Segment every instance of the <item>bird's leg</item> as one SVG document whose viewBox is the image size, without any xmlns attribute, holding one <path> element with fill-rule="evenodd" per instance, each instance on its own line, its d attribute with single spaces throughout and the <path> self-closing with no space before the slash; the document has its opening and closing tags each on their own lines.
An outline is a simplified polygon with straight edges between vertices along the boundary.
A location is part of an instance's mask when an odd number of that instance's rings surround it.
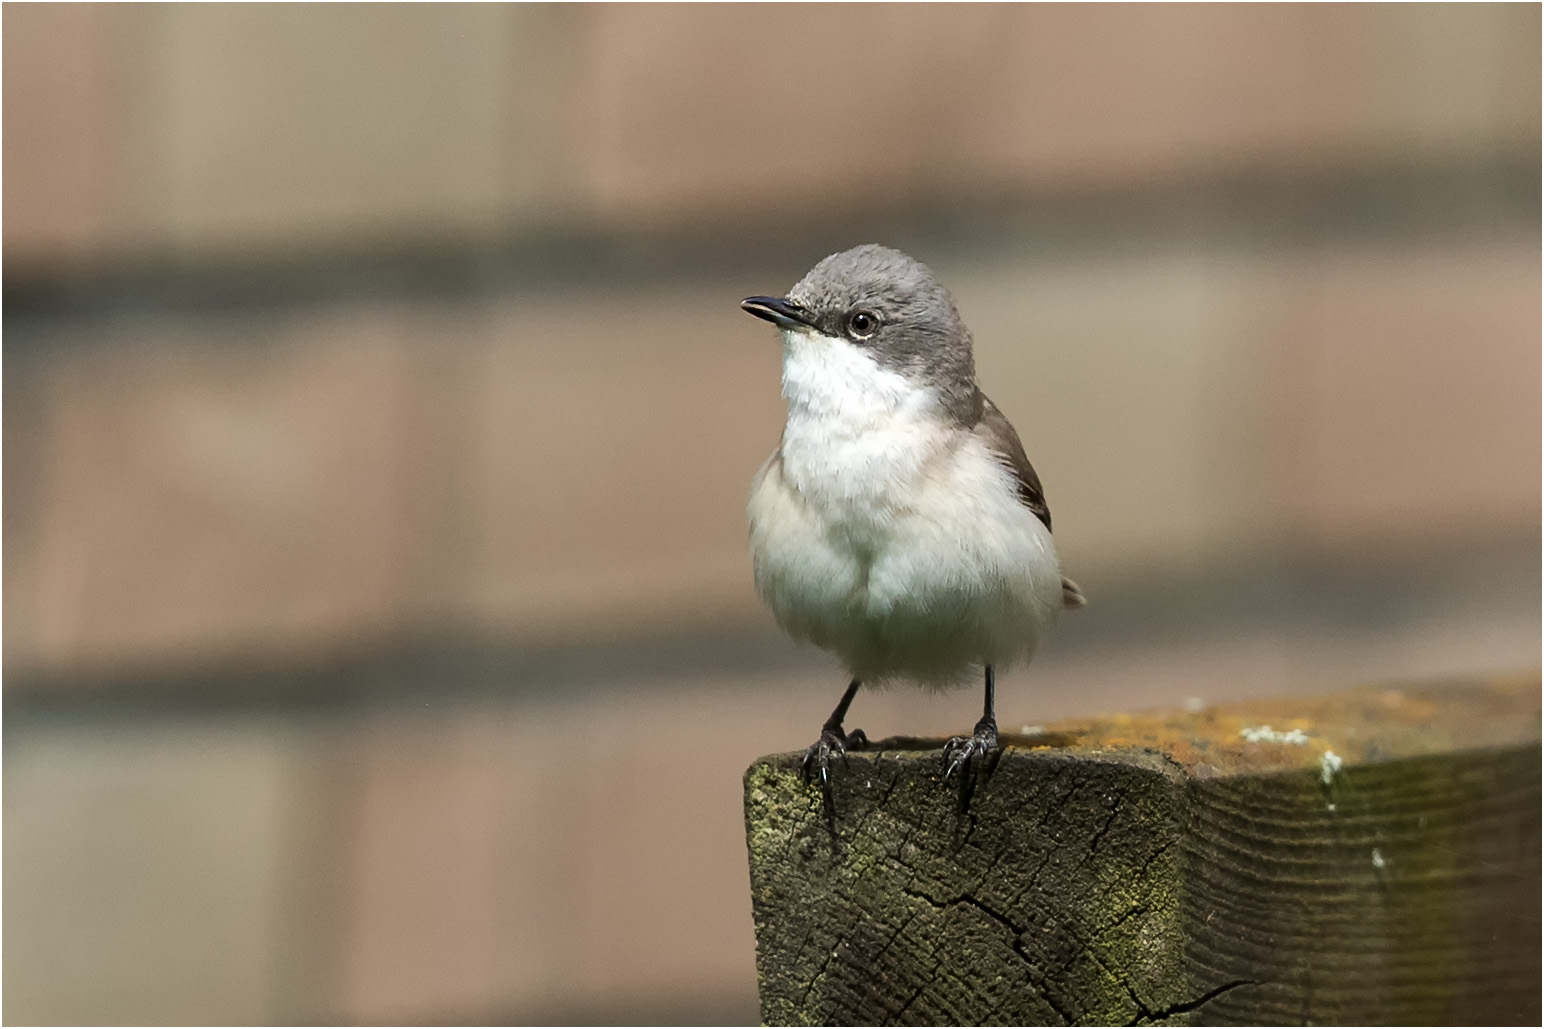
<svg viewBox="0 0 1544 1029">
<path fill-rule="evenodd" d="M 983 758 L 998 747 L 998 733 L 995 715 L 995 678 L 993 666 L 988 664 L 985 668 L 985 697 L 983 717 L 976 723 L 972 737 L 953 737 L 945 744 L 944 755 L 946 763 L 945 779 L 951 777 L 956 771 L 967 770 L 977 757 Z"/>
<path fill-rule="evenodd" d="M 843 731 L 843 723 L 848 709 L 860 685 L 860 680 L 854 679 L 849 685 L 838 704 L 823 726 L 819 740 L 807 749 L 802 764 L 803 776 L 807 782 L 818 772 L 823 786 L 829 787 L 829 762 L 833 754 L 845 759 L 848 746 L 862 746 L 868 742 L 862 730 L 856 729 L 849 733 Z"/>
</svg>

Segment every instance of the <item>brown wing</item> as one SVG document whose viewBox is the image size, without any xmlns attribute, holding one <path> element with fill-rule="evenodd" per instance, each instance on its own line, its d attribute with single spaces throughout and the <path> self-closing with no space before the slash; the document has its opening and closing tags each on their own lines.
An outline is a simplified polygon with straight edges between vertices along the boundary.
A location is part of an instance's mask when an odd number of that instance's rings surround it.
<svg viewBox="0 0 1544 1029">
<path fill-rule="evenodd" d="M 1045 524 L 1049 531 L 1052 526 L 1051 517 L 1040 482 L 1011 423 L 991 401 L 983 396 L 983 413 L 975 431 L 993 454 L 1014 474 L 1020 501 Z"/>
<path fill-rule="evenodd" d="M 1046 525 L 1048 532 L 1052 526 L 1050 514 L 1040 482 L 1011 423 L 989 399 L 983 397 L 983 415 L 975 430 L 988 448 L 1014 475 L 1020 502 Z M 1080 588 L 1069 579 L 1062 576 L 1063 606 L 1070 608 L 1084 607 L 1087 602 Z"/>
</svg>

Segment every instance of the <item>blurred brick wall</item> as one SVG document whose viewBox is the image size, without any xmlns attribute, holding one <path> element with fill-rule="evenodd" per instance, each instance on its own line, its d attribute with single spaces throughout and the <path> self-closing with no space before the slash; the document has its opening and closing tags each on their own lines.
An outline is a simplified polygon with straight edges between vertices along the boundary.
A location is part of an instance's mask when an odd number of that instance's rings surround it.
<svg viewBox="0 0 1544 1029">
<path fill-rule="evenodd" d="M 24 505 L 7 570 L 6 660 L 16 669 L 106 670 L 327 651 L 389 637 L 425 624 L 465 624 L 530 643 L 567 639 L 597 623 L 648 629 L 706 617 L 756 617 L 743 536 L 746 482 L 775 443 L 781 419 L 775 337 L 738 312 L 734 298 L 792 284 L 748 281 L 630 293 L 618 290 L 429 312 L 401 303 L 348 305 L 273 319 L 216 318 L 87 329 L 49 343 L 59 355 L 14 371 L 47 428 Z M 1092 261 L 937 262 L 977 336 L 982 381 L 1019 427 L 1048 486 L 1067 560 L 1086 577 L 1124 576 L 1291 541 L 1302 546 L 1397 546 L 1525 528 L 1538 512 L 1539 259 L 1534 241 L 1504 238 L 1279 254 L 1172 253 Z"/>
<path fill-rule="evenodd" d="M 1303 170 L 1392 160 L 1434 161 L 1537 149 L 1539 13 L 1529 5 L 1099 5 L 897 6 L 487 5 L 316 8 L 303 14 L 270 5 L 23 5 L 6 15 L 5 259 L 13 267 L 149 249 L 225 253 L 417 234 L 476 234 L 572 219 L 654 223 L 785 212 L 792 206 L 932 201 L 944 196 L 1069 186 L 1135 187 L 1235 169 Z"/>
<path fill-rule="evenodd" d="M 328 296 L 330 262 L 365 252 L 538 245 L 545 235 L 690 233 L 754 251 L 754 230 L 886 211 L 901 241 L 936 208 L 1066 210 L 1068 243 L 1029 237 L 991 219 L 924 256 L 954 291 L 975 334 L 983 384 L 1019 427 L 1047 484 L 1068 566 L 1097 599 L 1156 576 L 1213 573 L 1281 550 L 1405 562 L 1538 533 L 1540 260 L 1537 219 L 1397 217 L 1422 205 L 1390 194 L 1433 167 L 1492 184 L 1491 169 L 1535 164 L 1539 148 L 1539 10 L 1527 5 L 627 6 L 5 6 L 5 668 L 32 704 L 6 742 L 6 1020 L 20 1022 L 402 1020 L 754 1017 L 737 774 L 758 753 L 797 746 L 830 705 L 830 681 L 800 665 L 654 682 L 627 661 L 565 699 L 371 705 L 320 714 L 307 709 L 120 717 L 110 695 L 126 678 L 195 681 L 217 694 L 245 670 L 341 665 L 405 638 L 451 629 L 519 648 L 584 647 L 622 633 L 709 637 L 725 624 L 765 622 L 750 591 L 742 506 L 749 477 L 774 444 L 781 419 L 774 334 L 735 309 L 739 296 L 784 289 L 830 246 L 788 246 L 712 269 L 618 278 L 556 271 L 538 284 L 442 296 L 422 287 Z M 1451 608 L 1410 629 L 1351 628 L 1286 644 L 1267 634 L 1198 651 L 1142 649 L 1051 664 L 1017 700 L 1034 720 L 1219 691 L 1537 660 L 1537 612 L 1506 599 L 1473 609 L 1461 583 Z M 177 295 L 204 268 L 239 294 L 246 270 L 288 262 L 319 273 L 316 293 L 224 304 Z M 1313 232 L 1228 231 L 1206 198 L 1218 185 L 1316 211 Z M 942 701 L 896 694 L 865 699 L 865 726 L 944 728 L 959 713 Z M 1272 182 L 1297 178 L 1392 205 L 1382 223 Z M 108 288 L 121 273 L 170 282 L 155 304 Z"/>
</svg>

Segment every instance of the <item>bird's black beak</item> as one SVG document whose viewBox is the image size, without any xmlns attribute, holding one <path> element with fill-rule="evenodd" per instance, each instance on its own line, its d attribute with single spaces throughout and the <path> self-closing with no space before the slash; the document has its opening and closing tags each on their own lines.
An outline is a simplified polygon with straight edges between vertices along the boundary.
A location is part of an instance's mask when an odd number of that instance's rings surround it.
<svg viewBox="0 0 1544 1029">
<path fill-rule="evenodd" d="M 751 296 L 741 302 L 742 310 L 773 323 L 782 328 L 803 327 L 814 327 L 813 317 L 807 309 L 787 299 L 764 296 Z"/>
</svg>

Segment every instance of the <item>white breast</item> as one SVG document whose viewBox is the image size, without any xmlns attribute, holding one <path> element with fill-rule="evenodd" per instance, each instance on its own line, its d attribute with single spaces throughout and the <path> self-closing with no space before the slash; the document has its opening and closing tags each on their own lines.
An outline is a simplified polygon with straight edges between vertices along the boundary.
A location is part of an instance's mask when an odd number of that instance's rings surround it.
<svg viewBox="0 0 1544 1029">
<path fill-rule="evenodd" d="M 837 519 L 858 523 L 887 519 L 908 495 L 925 467 L 947 440 L 938 431 L 938 419 L 932 397 L 899 374 L 885 369 L 854 345 L 808 331 L 786 332 L 783 391 L 789 407 L 782 445 L 784 475 L 793 486 L 813 502 L 830 508 Z"/>
<path fill-rule="evenodd" d="M 785 333 L 784 390 L 789 410 L 780 453 L 767 463 L 753 485 L 750 513 L 757 588 L 787 631 L 838 653 L 854 675 L 874 685 L 898 676 L 936 685 L 956 683 L 984 662 L 1004 666 L 1030 655 L 1061 604 L 1059 569 L 1049 532 L 1017 499 L 1010 475 L 973 434 L 946 423 L 931 392 L 880 366 L 859 347 L 805 330 Z"/>
</svg>

